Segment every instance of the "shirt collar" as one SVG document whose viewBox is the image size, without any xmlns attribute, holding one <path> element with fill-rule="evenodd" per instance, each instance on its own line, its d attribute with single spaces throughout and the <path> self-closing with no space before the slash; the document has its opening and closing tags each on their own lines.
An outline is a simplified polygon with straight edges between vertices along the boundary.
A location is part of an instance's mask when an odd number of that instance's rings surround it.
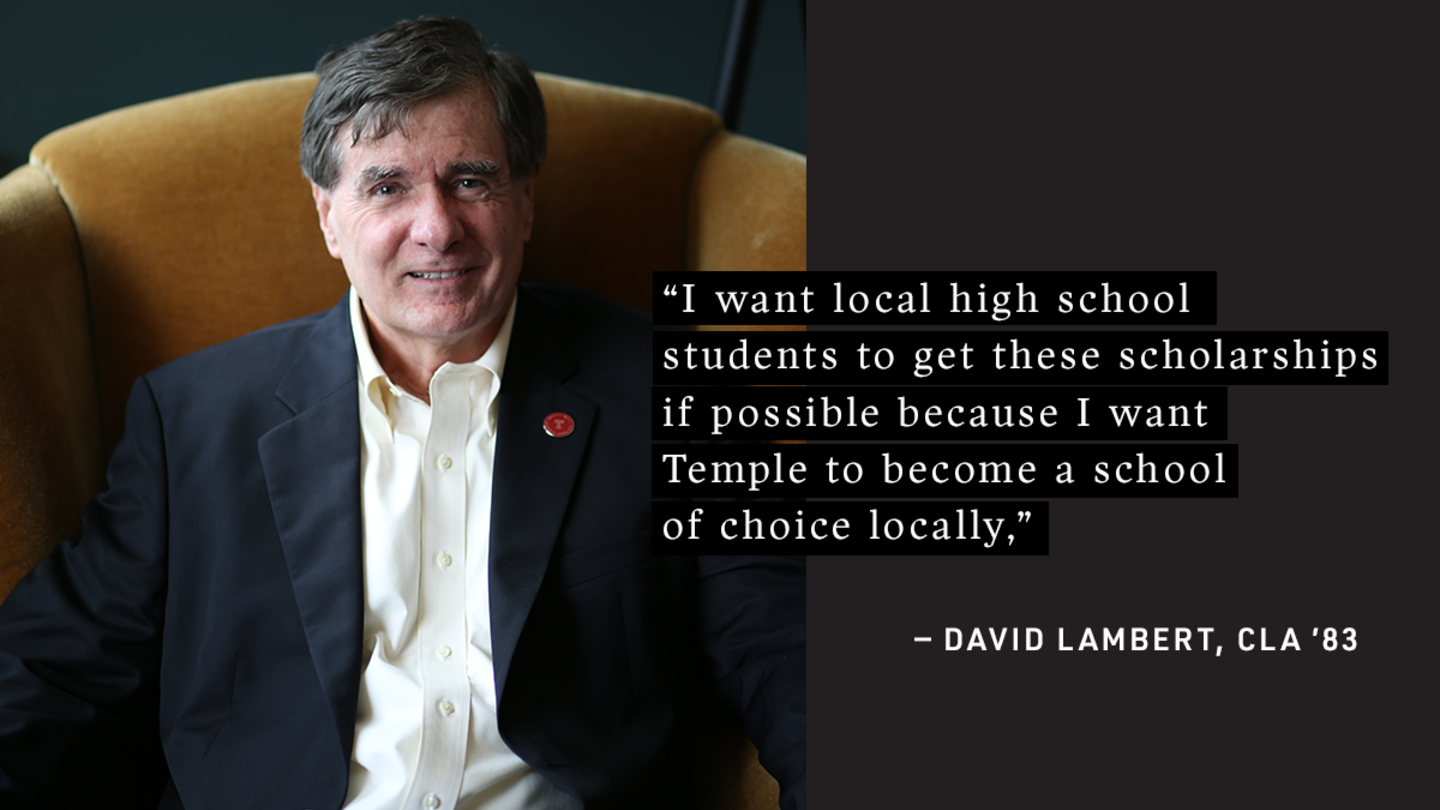
<svg viewBox="0 0 1440 810">
<path fill-rule="evenodd" d="M 421 402 L 389 379 L 375 355 L 370 341 L 357 290 L 352 285 L 349 296 L 350 318 L 357 356 L 359 378 L 368 402 L 386 419 L 393 434 L 395 421 L 389 404 L 393 398 L 404 397 Z M 436 375 L 455 370 L 463 366 L 472 366 L 489 370 L 491 382 L 488 401 L 489 417 L 486 421 L 493 436 L 495 421 L 495 409 L 507 355 L 519 293 L 513 294 L 509 309 L 495 338 L 482 356 L 471 364 L 443 364 Z"/>
</svg>

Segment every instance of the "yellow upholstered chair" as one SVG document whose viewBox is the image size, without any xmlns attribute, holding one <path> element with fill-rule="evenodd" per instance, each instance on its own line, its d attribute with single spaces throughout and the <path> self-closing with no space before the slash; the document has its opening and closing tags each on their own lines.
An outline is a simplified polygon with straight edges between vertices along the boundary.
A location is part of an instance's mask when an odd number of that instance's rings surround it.
<svg viewBox="0 0 1440 810">
<path fill-rule="evenodd" d="M 316 77 L 302 74 L 240 83 L 122 109 L 57 131 L 36 144 L 29 163 L 0 180 L 0 599 L 62 537 L 78 532 L 81 508 L 103 485 L 104 464 L 121 433 L 127 393 L 135 377 L 169 360 L 270 324 L 329 308 L 348 285 L 341 267 L 325 250 L 307 183 L 298 169 L 299 121 Z M 550 158 L 538 178 L 534 232 L 521 279 L 583 286 L 648 311 L 652 272 L 662 270 L 805 269 L 806 163 L 801 156 L 724 131 L 715 113 L 688 102 L 552 76 L 539 77 L 550 119 Z M 775 807 L 774 783 L 739 746 L 717 746 L 716 759 L 739 786 L 719 788 L 716 807 Z"/>
</svg>

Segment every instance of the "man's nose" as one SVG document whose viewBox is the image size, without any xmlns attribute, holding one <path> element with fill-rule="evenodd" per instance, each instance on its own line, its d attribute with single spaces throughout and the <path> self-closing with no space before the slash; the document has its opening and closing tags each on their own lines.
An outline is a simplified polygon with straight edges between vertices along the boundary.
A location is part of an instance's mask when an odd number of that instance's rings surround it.
<svg viewBox="0 0 1440 810">
<path fill-rule="evenodd" d="M 417 208 L 412 226 L 412 240 L 437 252 L 443 252 L 462 238 L 464 234 L 463 224 L 455 208 L 457 203 L 433 187 L 418 195 L 416 202 Z"/>
</svg>

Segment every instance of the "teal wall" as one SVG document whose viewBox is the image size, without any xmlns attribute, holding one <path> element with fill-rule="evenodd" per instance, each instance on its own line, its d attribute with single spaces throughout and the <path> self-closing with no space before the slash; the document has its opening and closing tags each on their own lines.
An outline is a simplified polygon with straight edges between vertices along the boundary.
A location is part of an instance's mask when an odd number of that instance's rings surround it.
<svg viewBox="0 0 1440 810">
<path fill-rule="evenodd" d="M 6 41 L 0 59 L 0 174 L 26 161 L 32 143 L 53 129 L 118 107 L 234 81 L 308 70 L 328 48 L 370 34 L 397 20 L 426 14 L 455 15 L 475 23 L 491 42 L 525 57 L 538 70 L 644 89 L 710 104 L 728 26 L 731 0 L 483 0 L 476 2 L 395 0 L 318 3 L 313 0 L 249 0 L 243 3 L 147 2 L 60 2 L 7 2 L 0 10 L 0 29 Z M 800 4 L 795 0 L 765 0 L 740 132 L 802 152 L 806 152 L 806 87 Z"/>
</svg>

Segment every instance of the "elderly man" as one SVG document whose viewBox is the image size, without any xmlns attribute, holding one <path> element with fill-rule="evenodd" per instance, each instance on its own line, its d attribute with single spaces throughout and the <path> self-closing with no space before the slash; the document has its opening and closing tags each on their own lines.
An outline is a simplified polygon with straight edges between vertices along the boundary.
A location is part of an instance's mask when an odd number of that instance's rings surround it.
<svg viewBox="0 0 1440 810">
<path fill-rule="evenodd" d="M 804 807 L 804 567 L 796 559 L 652 557 L 648 453 L 649 321 L 639 314 L 579 292 L 517 285 L 546 138 L 544 105 L 531 73 L 511 56 L 488 50 L 467 23 L 430 19 L 403 23 L 326 56 L 304 120 L 301 154 L 328 249 L 342 261 L 353 288 L 335 309 L 220 345 L 152 372 L 136 382 L 106 491 L 86 509 L 84 534 L 61 544 L 0 609 L 0 804 L 7 807 L 323 808 L 618 808 L 686 806 L 683 731 L 715 693 L 742 715 L 789 807 Z"/>
</svg>

